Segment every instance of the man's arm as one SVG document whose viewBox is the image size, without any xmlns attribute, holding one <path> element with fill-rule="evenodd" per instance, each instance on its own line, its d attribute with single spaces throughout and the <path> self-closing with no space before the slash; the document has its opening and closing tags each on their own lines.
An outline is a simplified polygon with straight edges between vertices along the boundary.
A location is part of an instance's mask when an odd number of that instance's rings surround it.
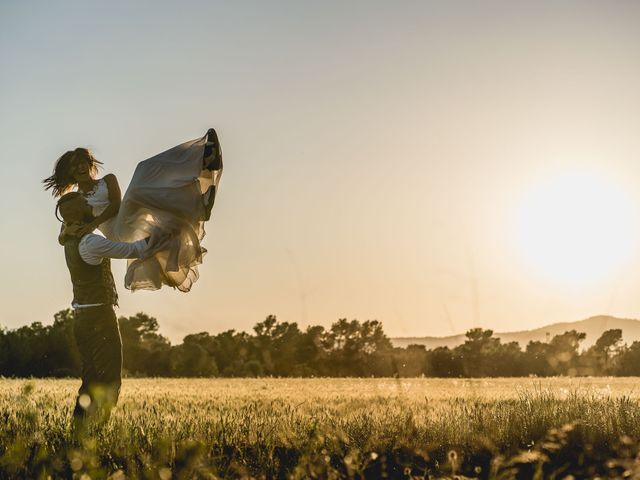
<svg viewBox="0 0 640 480">
<path fill-rule="evenodd" d="M 84 261 L 93 265 L 97 265 L 101 263 L 103 258 L 140 258 L 143 254 L 147 246 L 148 238 L 131 243 L 111 241 L 100 235 L 92 234 L 87 234 L 81 240 L 79 246 L 79 252 Z"/>
</svg>

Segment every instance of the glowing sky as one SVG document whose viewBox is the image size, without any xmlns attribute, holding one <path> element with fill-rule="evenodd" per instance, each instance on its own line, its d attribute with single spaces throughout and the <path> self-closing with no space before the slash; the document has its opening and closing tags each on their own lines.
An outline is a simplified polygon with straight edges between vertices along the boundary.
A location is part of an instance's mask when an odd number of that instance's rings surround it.
<svg viewBox="0 0 640 480">
<path fill-rule="evenodd" d="M 121 286 L 121 316 L 143 311 L 159 318 L 162 332 L 174 341 L 197 331 L 247 330 L 270 313 L 285 321 L 328 326 L 338 318 L 379 319 L 390 336 L 453 334 L 477 325 L 501 331 L 522 329 L 599 314 L 640 317 L 640 134 L 640 2 L 539 1 L 402 1 L 290 1 L 222 2 L 0 2 L 0 127 L 2 263 L 0 325 L 12 328 L 35 321 L 50 323 L 55 312 L 69 306 L 71 291 L 50 195 L 40 188 L 58 156 L 69 148 L 88 145 L 125 188 L 138 161 L 217 127 L 223 147 L 226 168 L 205 245 L 209 249 L 199 281 L 188 295 L 173 291 L 129 293 Z M 118 284 L 122 285 L 124 261 L 113 268 Z"/>
</svg>

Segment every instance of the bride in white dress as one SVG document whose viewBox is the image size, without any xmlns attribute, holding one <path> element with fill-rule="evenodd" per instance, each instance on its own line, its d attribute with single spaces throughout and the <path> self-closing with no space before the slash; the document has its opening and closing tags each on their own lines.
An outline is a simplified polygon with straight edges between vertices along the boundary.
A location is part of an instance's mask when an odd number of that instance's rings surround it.
<svg viewBox="0 0 640 480">
<path fill-rule="evenodd" d="M 125 281 L 126 288 L 133 290 L 142 289 L 155 290 L 167 285 L 186 292 L 198 278 L 197 266 L 206 252 L 200 243 L 205 234 L 204 225 L 210 216 L 222 172 L 222 154 L 216 131 L 211 129 L 204 136 L 179 145 L 139 163 L 122 200 L 117 179 L 111 174 L 96 179 L 99 163 L 87 149 L 81 148 L 66 152 L 57 160 L 53 175 L 44 180 L 46 190 L 50 188 L 55 196 L 60 196 L 74 188 L 83 193 L 93 210 L 95 221 L 80 230 L 63 229 L 61 235 L 83 235 L 97 228 L 106 237 L 112 240 L 130 242 L 149 236 L 152 231 L 163 230 L 167 235 L 154 235 L 161 240 L 152 249 L 153 254 L 138 260 L 129 260 Z"/>
<path fill-rule="evenodd" d="M 94 187 L 90 190 L 83 193 L 93 211 L 93 215 L 98 219 L 113 203 L 109 198 L 109 193 L 114 187 L 108 187 L 108 176 L 104 177 L 96 180 Z M 115 229 L 116 217 L 113 216 L 95 225 L 105 237 L 112 240 L 117 240 Z M 114 175 L 113 180 L 117 183 Z"/>
</svg>

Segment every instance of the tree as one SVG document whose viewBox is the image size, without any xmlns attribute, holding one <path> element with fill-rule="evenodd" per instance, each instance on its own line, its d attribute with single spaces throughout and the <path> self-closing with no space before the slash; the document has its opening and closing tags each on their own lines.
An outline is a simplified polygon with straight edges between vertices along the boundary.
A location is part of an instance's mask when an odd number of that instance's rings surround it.
<svg viewBox="0 0 640 480">
<path fill-rule="evenodd" d="M 201 334 L 189 335 L 184 338 L 183 343 L 172 349 L 171 354 L 171 372 L 174 376 L 185 377 L 209 377 L 218 375 L 218 369 L 215 360 L 209 352 L 211 341 L 210 335 L 206 333 L 199 333 Z"/>
<path fill-rule="evenodd" d="M 36 376 L 40 377 L 49 376 L 58 377 L 62 376 L 77 375 L 80 370 L 80 360 L 73 336 L 73 310 L 64 310 L 55 314 L 53 325 L 44 326 L 41 322 L 34 322 L 30 325 L 9 331 L 3 331 L 1 344 L 0 365 L 0 375 L 15 376 Z"/>
<path fill-rule="evenodd" d="M 616 359 L 615 368 L 615 374 L 623 376 L 636 376 L 640 375 L 640 341 L 635 341 L 628 347 L 622 347 L 619 354 Z"/>
<path fill-rule="evenodd" d="M 123 345 L 123 366 L 126 371 L 138 375 L 161 375 L 164 373 L 157 367 L 161 365 L 167 368 L 170 343 L 167 338 L 158 333 L 159 325 L 156 319 L 143 313 L 128 317 L 120 317 L 118 321 Z M 169 372 L 164 371 L 165 375 Z"/>
<path fill-rule="evenodd" d="M 622 336 L 622 329 L 611 329 L 602 333 L 594 345 L 585 352 L 581 364 L 581 374 L 594 375 L 608 375 L 615 371 L 615 367 L 614 362 L 621 350 Z"/>
<path fill-rule="evenodd" d="M 75 318 L 74 312 L 71 308 L 66 310 L 60 311 L 54 315 L 54 322 L 49 335 L 49 350 L 48 357 L 52 365 L 52 376 L 79 376 L 81 371 L 81 357 L 76 345 L 73 325 Z"/>
<path fill-rule="evenodd" d="M 578 373 L 578 361 L 579 355 L 578 351 L 581 342 L 586 338 L 586 334 L 575 330 L 571 330 L 559 335 L 554 336 L 551 341 L 547 359 L 554 375 L 563 375 L 576 376 Z"/>
<path fill-rule="evenodd" d="M 491 376 L 495 374 L 496 365 L 492 360 L 492 356 L 500 344 L 500 340 L 492 336 L 493 330 L 484 330 L 480 328 L 475 328 L 466 332 L 466 339 L 463 345 L 456 347 L 462 358 L 465 376 L 474 377 L 478 377 Z"/>
<path fill-rule="evenodd" d="M 581 354 L 579 348 L 586 334 L 572 330 L 555 336 L 548 342 L 531 341 L 523 352 L 517 342 L 504 343 L 493 335 L 493 331 L 476 328 L 467 331 L 464 343 L 452 349 L 444 347 L 427 350 L 423 345 L 411 345 L 406 348 L 394 348 L 385 334 L 381 323 L 375 320 L 364 321 L 340 319 L 328 328 L 310 325 L 302 332 L 295 322 L 281 322 L 272 314 L 254 326 L 252 334 L 230 330 L 214 335 L 204 332 L 186 335 L 181 344 L 172 346 L 166 337 L 160 334 L 158 320 L 143 313 L 132 316 L 118 319 L 123 344 L 124 370 L 135 375 L 204 377 L 217 376 L 234 377 L 279 376 L 404 376 L 466 377 L 537 375 L 640 375 L 640 342 L 635 342 L 630 346 L 622 345 L 622 331 L 618 329 L 605 331 L 590 349 Z M 37 322 L 12 330 L 0 327 L 0 376 L 79 376 L 81 361 L 74 340 L 74 311 L 68 309 L 55 313 L 53 324 L 47 325 Z"/>
<path fill-rule="evenodd" d="M 534 341 L 530 341 L 526 347 L 525 358 L 525 362 L 528 367 L 529 373 L 539 376 L 549 376 L 553 374 L 553 370 L 548 360 L 550 356 L 551 347 L 547 342 Z"/>
<path fill-rule="evenodd" d="M 380 322 L 376 320 L 361 323 L 357 320 L 340 319 L 332 325 L 330 330 L 324 339 L 323 346 L 328 349 L 331 363 L 335 368 L 334 375 L 343 376 L 347 375 L 360 376 L 370 374 L 367 363 L 375 353 L 384 351 L 392 348 L 391 342 L 385 335 Z"/>
<path fill-rule="evenodd" d="M 299 329 L 296 323 L 278 322 L 274 315 L 269 315 L 264 321 L 257 324 L 254 328 L 256 335 L 255 342 L 265 373 L 272 375 L 283 376 L 295 375 L 300 359 L 298 354 L 302 347 L 302 333 Z"/>
<path fill-rule="evenodd" d="M 255 347 L 252 342 L 252 337 L 245 332 L 237 332 L 234 330 L 229 330 L 214 336 L 210 350 L 218 367 L 221 376 L 231 377 L 244 376 L 245 372 L 249 376 L 258 376 L 262 374 L 262 367 L 259 360 L 256 365 L 256 357 L 257 353 Z"/>
<path fill-rule="evenodd" d="M 311 376 L 321 374 L 324 370 L 327 363 L 328 353 L 324 345 L 327 334 L 324 327 L 320 326 L 309 326 L 301 336 L 299 343 L 297 354 L 298 358 L 298 363 L 295 374 L 301 376 Z"/>
<path fill-rule="evenodd" d="M 428 374 L 428 355 L 425 345 L 414 345 L 403 348 L 394 348 L 391 356 L 392 360 L 390 364 L 391 372 L 387 373 L 384 363 L 378 367 L 377 371 L 373 372 L 376 375 L 388 376 L 388 374 L 401 377 L 415 377 Z"/>
<path fill-rule="evenodd" d="M 460 377 L 464 376 L 464 365 L 463 360 L 459 353 L 459 349 L 452 350 L 447 347 L 438 347 L 427 352 L 428 370 L 428 375 L 436 377 Z"/>
</svg>

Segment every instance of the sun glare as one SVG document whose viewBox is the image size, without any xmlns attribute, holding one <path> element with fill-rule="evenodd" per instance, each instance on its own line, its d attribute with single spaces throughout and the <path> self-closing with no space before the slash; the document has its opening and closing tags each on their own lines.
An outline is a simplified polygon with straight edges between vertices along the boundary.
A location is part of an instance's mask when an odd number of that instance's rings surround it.
<svg viewBox="0 0 640 480">
<path fill-rule="evenodd" d="M 534 271 L 552 281 L 571 286 L 578 286 L 602 281 L 631 257 L 636 239 L 632 203 L 623 190 L 608 179 L 594 174 L 578 173 L 565 173 L 548 179 L 535 185 L 526 195 L 517 213 L 517 234 L 519 247 Z"/>
</svg>

